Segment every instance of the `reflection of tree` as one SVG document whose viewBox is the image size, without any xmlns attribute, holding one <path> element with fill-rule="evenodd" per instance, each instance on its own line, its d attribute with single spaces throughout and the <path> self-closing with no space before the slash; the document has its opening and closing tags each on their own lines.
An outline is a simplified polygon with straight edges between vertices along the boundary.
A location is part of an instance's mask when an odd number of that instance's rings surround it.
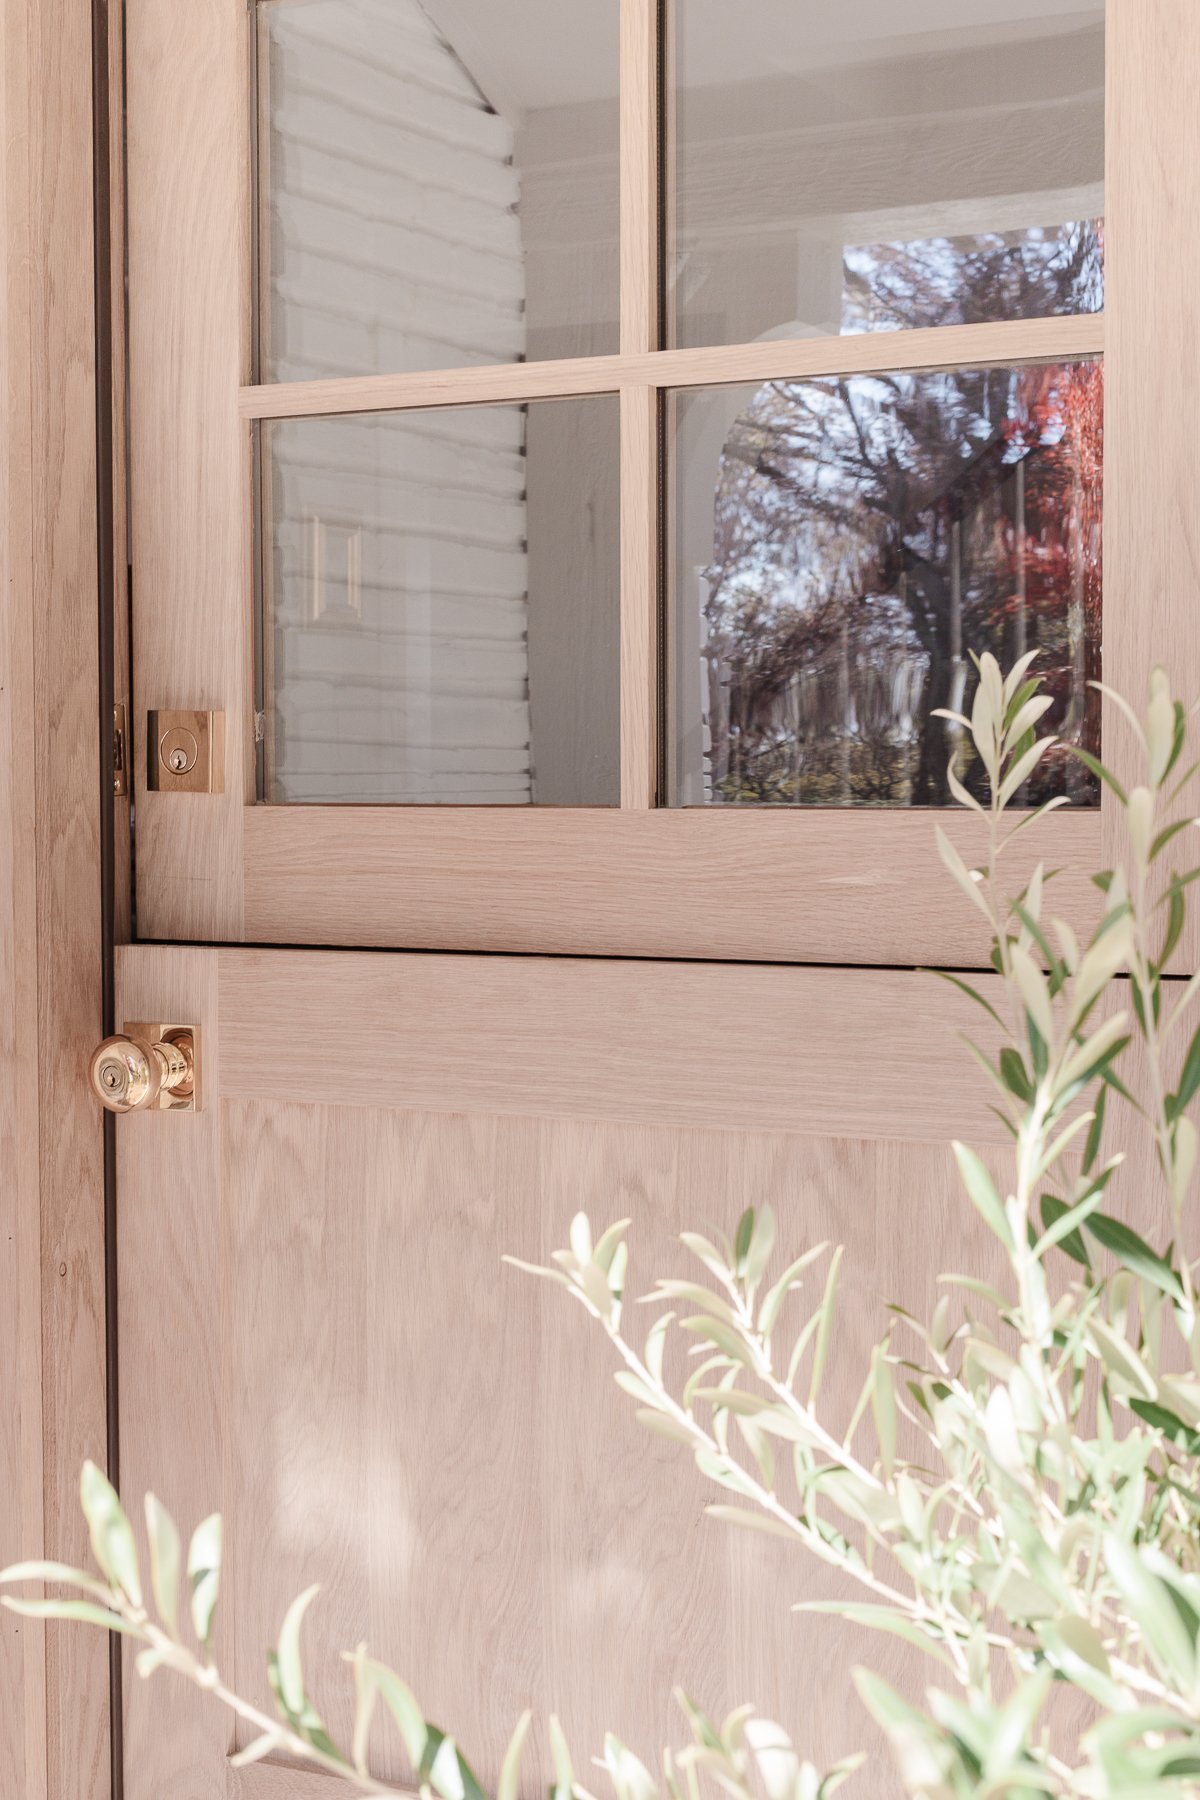
<svg viewBox="0 0 1200 1800">
<path fill-rule="evenodd" d="M 943 804 L 948 798 L 944 776 L 951 729 L 928 718 L 932 708 L 970 703 L 974 674 L 966 653 L 991 649 L 1005 662 L 1034 646 L 1056 705 L 1049 720 L 1068 740 L 1098 747 L 1098 709 L 1085 681 L 1099 671 L 1102 373 L 1096 362 L 772 383 L 761 389 L 725 443 L 715 509 L 714 559 L 705 575 L 711 778 L 715 797 L 737 801 Z M 1044 761 L 1029 800 L 1068 786 L 1083 799 L 1094 798 L 1083 772 L 1062 756 Z M 968 785 L 978 786 L 979 771 L 966 768 Z"/>
<path fill-rule="evenodd" d="M 1103 222 L 1085 220 L 1050 229 L 872 245 L 846 251 L 843 299 L 843 331 L 852 332 L 926 327 L 1099 311 L 1103 303 Z"/>
</svg>

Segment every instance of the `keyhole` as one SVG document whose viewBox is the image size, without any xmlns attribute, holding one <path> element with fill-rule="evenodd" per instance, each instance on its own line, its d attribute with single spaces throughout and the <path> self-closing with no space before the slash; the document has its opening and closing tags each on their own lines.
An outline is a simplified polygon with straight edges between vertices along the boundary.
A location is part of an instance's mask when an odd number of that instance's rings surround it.
<svg viewBox="0 0 1200 1800">
<path fill-rule="evenodd" d="M 173 772 L 182 773 L 186 771 L 188 763 L 187 752 L 181 748 L 175 748 L 169 754 L 169 766 Z"/>
</svg>

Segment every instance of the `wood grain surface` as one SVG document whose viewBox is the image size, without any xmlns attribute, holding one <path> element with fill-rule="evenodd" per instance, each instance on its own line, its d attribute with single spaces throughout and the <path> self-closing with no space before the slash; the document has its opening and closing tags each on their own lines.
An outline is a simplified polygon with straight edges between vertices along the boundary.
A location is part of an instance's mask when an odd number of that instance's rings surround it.
<svg viewBox="0 0 1200 1800">
<path fill-rule="evenodd" d="M 1187 0 L 1109 0 L 1106 27 L 1107 81 L 1105 275 L 1109 318 L 1105 392 L 1104 677 L 1142 711 L 1153 666 L 1164 663 L 1178 692 L 1190 705 L 1200 694 L 1200 635 L 1194 626 L 1200 604 L 1200 537 L 1195 470 L 1196 397 L 1200 390 L 1200 293 L 1195 279 L 1200 233 L 1200 12 Z M 1120 711 L 1110 704 L 1103 719 L 1105 754 L 1126 783 L 1145 776 Z M 1176 960 L 1180 968 L 1195 968 L 1200 960 L 1200 928 L 1193 917 Z M 1123 853 L 1118 816 L 1107 811 L 1106 867 Z"/>
<path fill-rule="evenodd" d="M 961 810 L 932 814 L 881 810 L 716 808 L 635 810 L 258 807 L 246 815 L 246 936 L 251 942 L 671 957 L 980 967 L 988 956 L 983 921 L 944 872 L 934 844 L 935 817 L 972 865 L 987 855 L 974 824 Z M 1007 865 L 1013 892 L 1019 892 L 1038 859 L 1062 871 L 1053 886 L 1055 910 L 1083 930 L 1095 917 L 1097 897 L 1089 876 L 1102 866 L 1100 812 L 1062 809 L 1016 840 Z"/>
<path fill-rule="evenodd" d="M 870 372 L 1012 363 L 1102 354 L 1105 340 L 1104 316 L 1094 314 L 830 337 L 577 358 L 548 362 L 258 385 L 243 388 L 238 402 L 246 419 L 298 417 L 452 405 L 467 405 L 618 391 L 621 386 L 654 384 L 662 389 Z"/>
<path fill-rule="evenodd" d="M 830 1237 L 848 1242 L 845 1312 L 830 1393 L 834 1417 L 851 1406 L 890 1298 L 927 1306 L 942 1265 L 990 1266 L 987 1240 L 958 1191 L 945 1138 L 959 1130 L 988 1146 L 1000 1135 L 952 1034 L 968 1003 L 917 974 L 588 961 L 132 947 L 120 956 L 124 1012 L 156 1006 L 201 1025 L 208 1106 L 198 1118 L 138 1118 L 122 1125 L 121 1303 L 129 1492 L 151 1479 L 188 1523 L 224 1502 L 233 1558 L 222 1663 L 241 1687 L 266 1700 L 262 1655 L 292 1594 L 315 1578 L 325 1586 L 306 1631 L 307 1661 L 329 1722 L 344 1732 L 352 1702 L 339 1651 L 364 1639 L 409 1675 L 429 1715 L 456 1731 L 488 1782 L 520 1708 L 560 1712 L 583 1761 L 615 1727 L 647 1758 L 680 1729 L 669 1696 L 679 1682 L 717 1709 L 747 1698 L 780 1717 L 818 1762 L 852 1746 L 866 1730 L 852 1703 L 830 1708 L 865 1644 L 831 1623 L 821 1643 L 822 1690 L 795 1679 L 818 1628 L 793 1619 L 786 1599 L 835 1592 L 785 1548 L 742 1541 L 703 1516 L 708 1495 L 686 1456 L 644 1435 L 614 1387 L 603 1343 L 562 1293 L 502 1266 L 503 1251 L 540 1261 L 564 1238 L 573 1211 L 633 1218 L 634 1292 L 656 1271 L 683 1273 L 680 1228 L 729 1228 L 746 1203 L 772 1201 L 789 1245 Z M 127 1708 L 133 1800 L 160 1794 L 184 1769 L 212 1771 L 231 1747 L 222 1715 L 195 1713 L 193 1698 L 133 1687 Z M 286 1773 L 241 1774 L 230 1791 L 250 1797 L 291 1791 Z M 375 1748 L 379 1768 L 401 1779 L 404 1767 L 382 1723 Z M 893 1680 L 911 1679 L 905 1651 L 870 1647 Z M 545 1785 L 546 1744 L 538 1735 L 524 1791 Z"/>
<path fill-rule="evenodd" d="M 249 367 L 249 168 L 247 8 L 239 0 L 130 0 L 127 7 L 130 476 L 133 563 L 136 571 L 133 616 L 139 932 L 146 937 L 241 937 L 242 813 L 253 794 L 252 495 L 249 428 L 236 417 L 236 392 Z M 226 716 L 225 793 L 184 797 L 146 791 L 146 712 L 164 708 L 224 709 Z"/>
<path fill-rule="evenodd" d="M 76 1564 L 87 1559 L 86 1534 L 78 1507 L 79 1465 L 86 1455 L 105 1460 L 103 1171 L 100 1118 L 80 1074 L 102 1028 L 99 833 L 95 324 L 93 304 L 91 10 L 63 0 L 0 3 L 0 377 L 0 1138 L 6 1174 L 0 1228 L 8 1252 L 0 1268 L 0 1557 L 44 1554 Z M 66 1625 L 40 1626 L 6 1616 L 0 1635 L 0 1666 L 5 1702 L 0 1719 L 0 1788 L 35 1800 L 88 1800 L 106 1790 L 109 1777 L 107 1645 Z"/>
</svg>

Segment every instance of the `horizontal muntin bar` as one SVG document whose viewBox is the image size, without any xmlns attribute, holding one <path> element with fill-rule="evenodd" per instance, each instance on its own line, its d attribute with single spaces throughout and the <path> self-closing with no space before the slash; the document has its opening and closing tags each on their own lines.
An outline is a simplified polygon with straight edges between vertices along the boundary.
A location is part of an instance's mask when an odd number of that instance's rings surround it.
<svg viewBox="0 0 1200 1800">
<path fill-rule="evenodd" d="M 1092 314 L 808 339 L 535 362 L 249 386 L 239 390 L 239 415 L 251 420 L 334 416 L 473 405 L 518 404 L 538 400 L 618 393 L 623 387 L 669 389 L 956 367 L 1032 363 L 1102 355 L 1104 347 L 1104 314 Z"/>
</svg>

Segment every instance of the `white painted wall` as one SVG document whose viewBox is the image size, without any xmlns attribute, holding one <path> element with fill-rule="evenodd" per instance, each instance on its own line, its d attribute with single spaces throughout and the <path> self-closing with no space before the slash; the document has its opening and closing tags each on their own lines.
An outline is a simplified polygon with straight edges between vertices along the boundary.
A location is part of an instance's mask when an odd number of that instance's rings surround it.
<svg viewBox="0 0 1200 1800">
<path fill-rule="evenodd" d="M 275 521 L 267 579 L 268 797 L 276 801 L 527 802 L 531 799 L 525 410 L 495 408 L 276 424 L 264 438 L 264 516 Z M 261 9 L 260 89 L 269 126 L 263 133 L 260 190 L 272 198 L 262 235 L 263 375 L 288 380 L 515 360 L 525 353 L 524 264 L 512 128 L 495 113 L 415 0 L 288 0 Z"/>
</svg>

